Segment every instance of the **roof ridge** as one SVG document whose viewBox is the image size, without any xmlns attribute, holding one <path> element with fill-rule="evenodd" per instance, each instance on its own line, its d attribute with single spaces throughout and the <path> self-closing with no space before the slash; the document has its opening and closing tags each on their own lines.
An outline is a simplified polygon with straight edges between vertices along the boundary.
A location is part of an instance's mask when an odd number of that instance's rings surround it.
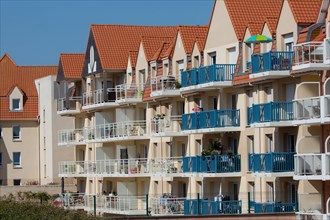
<svg viewBox="0 0 330 220">
<path fill-rule="evenodd" d="M 60 57 L 62 55 L 85 55 L 85 53 L 60 53 Z"/>
<path fill-rule="evenodd" d="M 160 25 L 138 25 L 122 24 L 91 24 L 91 26 L 111 26 L 126 27 L 178 27 L 178 25 L 162 25 L 164 26 Z"/>
</svg>

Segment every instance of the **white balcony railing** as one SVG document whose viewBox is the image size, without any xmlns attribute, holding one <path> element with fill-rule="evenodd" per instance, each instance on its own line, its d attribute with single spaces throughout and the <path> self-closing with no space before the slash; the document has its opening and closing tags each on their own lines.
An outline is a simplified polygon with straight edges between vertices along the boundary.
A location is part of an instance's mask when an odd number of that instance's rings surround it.
<svg viewBox="0 0 330 220">
<path fill-rule="evenodd" d="M 314 97 L 312 98 L 301 99 L 295 100 L 293 102 L 295 119 L 297 120 L 301 119 L 320 118 L 321 115 L 320 110 L 320 97 Z"/>
<path fill-rule="evenodd" d="M 150 199 L 150 204 L 151 210 L 150 210 L 152 215 L 183 215 L 184 213 L 184 200 L 185 202 L 186 198 L 178 198 L 171 196 L 166 197 L 162 196 L 158 196 Z"/>
<path fill-rule="evenodd" d="M 330 95 L 326 95 L 325 97 L 324 95 L 324 117 L 330 117 Z"/>
<path fill-rule="evenodd" d="M 179 84 L 177 79 L 173 76 L 159 76 L 151 78 L 151 96 L 170 95 L 179 95 Z"/>
<path fill-rule="evenodd" d="M 141 84 L 120 84 L 122 85 L 117 85 L 115 89 L 116 93 L 116 100 L 117 102 L 124 101 L 128 101 L 129 99 L 139 101 L 137 100 L 142 100 L 143 88 L 145 87 Z"/>
<path fill-rule="evenodd" d="M 88 175 L 91 176 L 100 176 L 119 175 L 127 174 L 131 176 L 134 175 L 156 174 L 165 175 L 178 173 L 182 173 L 182 157 L 170 157 L 172 158 L 167 158 L 149 159 L 145 158 L 119 159 L 100 160 L 94 161 L 63 161 L 59 163 L 59 175 L 64 176 L 76 176 L 76 177 Z"/>
<path fill-rule="evenodd" d="M 69 111 L 79 111 L 80 109 L 80 105 L 82 97 L 69 97 L 68 100 L 64 97 L 65 98 L 59 98 L 57 101 L 57 110 L 58 112 Z"/>
<path fill-rule="evenodd" d="M 93 128 L 93 132 L 92 136 L 94 141 L 102 141 L 120 138 L 125 138 L 142 136 L 146 135 L 146 121 L 142 120 L 138 121 L 133 121 L 119 122 L 100 125 L 98 125 Z"/>
<path fill-rule="evenodd" d="M 301 176 L 312 179 L 314 178 L 319 179 L 328 179 L 330 174 L 330 154 L 298 154 L 294 156 L 295 164 L 295 168 L 294 175 L 298 176 L 298 180 L 300 175 Z"/>
<path fill-rule="evenodd" d="M 323 63 L 324 61 L 323 56 L 324 46 L 323 42 L 307 42 L 302 44 L 294 45 L 295 61 L 294 59 L 295 66 L 304 65 L 302 64 L 319 63 Z"/>
<path fill-rule="evenodd" d="M 86 140 L 87 139 L 88 139 L 89 128 L 85 128 L 83 129 L 76 129 L 62 130 L 58 131 L 58 145 L 68 145 L 73 144 L 71 145 L 84 144 Z"/>
<path fill-rule="evenodd" d="M 104 89 L 100 89 L 84 93 L 83 96 L 83 106 L 95 105 L 105 103 L 105 98 Z M 108 99 L 107 101 L 108 103 L 115 102 L 115 89 L 113 88 L 108 88 L 106 94 Z"/>
<path fill-rule="evenodd" d="M 175 116 L 160 118 L 155 118 L 151 120 L 151 133 L 155 134 L 155 133 L 174 132 L 181 132 L 181 129 L 182 119 L 181 115 L 175 115 Z"/>
<path fill-rule="evenodd" d="M 330 38 L 326 38 L 325 40 L 324 38 L 324 63 L 326 64 L 330 64 Z"/>
</svg>

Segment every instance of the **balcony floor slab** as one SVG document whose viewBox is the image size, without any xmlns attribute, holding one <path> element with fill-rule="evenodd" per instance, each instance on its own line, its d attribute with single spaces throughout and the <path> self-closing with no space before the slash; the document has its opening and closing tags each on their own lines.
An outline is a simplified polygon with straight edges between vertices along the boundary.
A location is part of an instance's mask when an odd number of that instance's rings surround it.
<svg viewBox="0 0 330 220">
<path fill-rule="evenodd" d="M 154 137 L 178 137 L 187 136 L 188 134 L 178 131 L 179 132 L 164 132 L 152 133 L 151 136 Z"/>
<path fill-rule="evenodd" d="M 293 171 L 291 172 L 253 172 L 252 175 L 254 177 L 290 177 L 294 176 L 294 172 Z"/>
<path fill-rule="evenodd" d="M 232 132 L 241 131 L 241 128 L 239 127 L 222 127 L 220 128 L 209 128 L 203 129 L 187 130 L 181 132 L 184 134 L 200 134 L 211 133 L 228 132 Z"/>
<path fill-rule="evenodd" d="M 180 96 L 180 90 L 178 89 L 174 90 L 173 90 L 157 91 L 151 92 L 150 97 L 155 98 L 160 98 L 173 97 Z"/>
<path fill-rule="evenodd" d="M 101 109 L 107 108 L 118 107 L 119 105 L 118 103 L 114 102 L 109 102 L 105 103 L 95 104 L 90 105 L 86 105 L 82 107 L 83 110 L 88 111 L 96 110 Z"/>
<path fill-rule="evenodd" d="M 126 99 L 116 100 L 116 103 L 119 105 L 125 105 L 130 104 L 141 103 L 142 101 L 142 99 L 138 98 L 128 98 Z"/>
<path fill-rule="evenodd" d="M 294 175 L 293 178 L 295 180 L 316 180 L 325 181 L 330 180 L 330 175 Z"/>
<path fill-rule="evenodd" d="M 321 123 L 321 119 L 319 118 L 311 118 L 309 119 L 293 120 L 292 123 L 294 125 L 308 125 L 319 124 Z"/>
<path fill-rule="evenodd" d="M 276 79 L 285 77 L 290 76 L 290 71 L 288 70 L 283 70 L 281 71 L 268 71 L 256 73 L 249 74 L 249 78 L 252 79 Z"/>
<path fill-rule="evenodd" d="M 122 137 L 109 138 L 103 139 L 95 139 L 88 142 L 92 143 L 100 143 L 113 142 L 124 141 L 143 140 L 150 139 L 150 136 L 148 135 L 143 135 L 141 136 L 132 136 L 126 137 L 128 136 Z"/>
<path fill-rule="evenodd" d="M 306 64 L 295 65 L 297 66 L 292 66 L 292 70 L 296 72 L 302 72 L 313 71 L 326 70 L 330 68 L 329 64 L 321 63 L 304 63 Z"/>
<path fill-rule="evenodd" d="M 64 110 L 62 111 L 57 111 L 57 114 L 60 116 L 73 116 L 80 113 L 80 110 Z"/>
<path fill-rule="evenodd" d="M 212 82 L 195 85 L 186 87 L 180 88 L 180 93 L 184 94 L 189 93 L 191 93 L 199 91 L 206 91 L 211 90 L 228 87 L 232 86 L 232 81 L 223 81 L 221 82 Z"/>
<path fill-rule="evenodd" d="M 269 127 L 284 127 L 293 126 L 292 121 L 281 121 L 277 122 L 271 122 L 257 123 L 253 123 L 249 126 L 252 128 Z"/>
</svg>

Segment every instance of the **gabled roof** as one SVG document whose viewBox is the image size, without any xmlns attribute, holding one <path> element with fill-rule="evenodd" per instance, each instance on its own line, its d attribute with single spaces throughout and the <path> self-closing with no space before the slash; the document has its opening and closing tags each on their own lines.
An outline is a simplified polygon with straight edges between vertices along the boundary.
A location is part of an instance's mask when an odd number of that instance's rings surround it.
<svg viewBox="0 0 330 220">
<path fill-rule="evenodd" d="M 143 46 L 144 51 L 147 61 L 151 61 L 156 53 L 156 52 L 160 52 L 159 50 L 163 48 L 164 44 L 170 44 L 170 43 L 173 39 L 174 35 L 171 37 L 161 37 L 159 36 L 155 37 L 145 36 L 141 37 L 141 42 Z"/>
<path fill-rule="evenodd" d="M 138 50 L 139 43 L 142 36 L 157 36 L 170 37 L 174 36 L 176 31 L 177 27 L 173 26 L 144 26 L 122 25 L 97 25 L 93 24 L 95 25 L 91 25 L 91 31 L 93 35 L 103 69 L 126 69 L 128 55 L 131 50 L 135 51 Z"/>
<path fill-rule="evenodd" d="M 252 35 L 261 34 L 264 24 L 263 23 L 251 22 L 247 24 L 248 29 L 249 28 L 251 35 L 252 37 Z"/>
<path fill-rule="evenodd" d="M 136 66 L 137 57 L 138 55 L 138 51 L 129 51 L 129 57 L 132 69 L 133 68 L 137 67 Z"/>
<path fill-rule="evenodd" d="M 150 61 L 158 61 L 162 59 L 164 57 L 165 57 L 166 52 L 168 51 L 170 47 L 173 43 L 163 42 L 158 49 L 154 54 Z"/>
<path fill-rule="evenodd" d="M 263 24 L 267 17 L 277 18 L 278 20 L 283 4 L 283 0 L 260 1 L 252 0 L 224 0 L 234 29 L 238 40 L 243 40 L 245 31 L 249 23 Z"/>
<path fill-rule="evenodd" d="M 50 75 L 55 75 L 57 71 L 57 66 L 17 66 L 10 56 L 6 53 L 0 60 L 0 80 L 1 84 L 0 89 L 0 120 L 9 119 L 36 119 L 38 112 L 38 96 L 34 81 L 39 78 L 41 78 Z M 16 86 L 21 90 L 24 95 L 24 100 L 23 104 L 24 112 L 9 112 L 9 102 L 8 93 Z"/>
<path fill-rule="evenodd" d="M 321 6 L 322 2 L 322 0 L 288 0 L 288 2 L 292 11 L 294 17 L 297 24 L 309 24 L 316 23 L 317 21 Z"/>
<path fill-rule="evenodd" d="M 274 34 L 276 33 L 276 30 L 278 22 L 278 18 L 274 17 L 266 17 L 265 24 L 267 24 L 268 27 L 271 33 Z"/>
<path fill-rule="evenodd" d="M 204 25 L 202 26 L 179 26 L 178 29 L 178 34 L 179 32 L 182 39 L 183 45 L 183 46 L 185 50 L 186 54 L 192 54 L 195 41 L 197 37 L 202 50 L 204 50 L 204 47 L 207 34 L 208 30 L 208 25 Z"/>
<path fill-rule="evenodd" d="M 64 77 L 68 79 L 68 78 L 73 79 L 77 79 L 81 78 L 81 75 L 84 63 L 85 55 L 86 54 L 60 54 L 60 61 L 62 65 Z"/>
</svg>

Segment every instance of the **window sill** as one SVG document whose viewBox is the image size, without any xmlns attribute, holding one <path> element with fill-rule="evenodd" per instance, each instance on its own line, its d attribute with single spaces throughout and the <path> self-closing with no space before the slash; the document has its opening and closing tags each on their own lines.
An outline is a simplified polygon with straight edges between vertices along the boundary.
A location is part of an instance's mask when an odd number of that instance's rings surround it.
<svg viewBox="0 0 330 220">
<path fill-rule="evenodd" d="M 22 142 L 22 139 L 14 139 L 11 141 L 16 142 Z"/>
<path fill-rule="evenodd" d="M 9 111 L 14 113 L 17 112 L 22 112 L 24 111 L 20 109 L 18 110 L 11 110 Z"/>
<path fill-rule="evenodd" d="M 13 169 L 22 169 L 22 166 L 13 166 Z"/>
</svg>

